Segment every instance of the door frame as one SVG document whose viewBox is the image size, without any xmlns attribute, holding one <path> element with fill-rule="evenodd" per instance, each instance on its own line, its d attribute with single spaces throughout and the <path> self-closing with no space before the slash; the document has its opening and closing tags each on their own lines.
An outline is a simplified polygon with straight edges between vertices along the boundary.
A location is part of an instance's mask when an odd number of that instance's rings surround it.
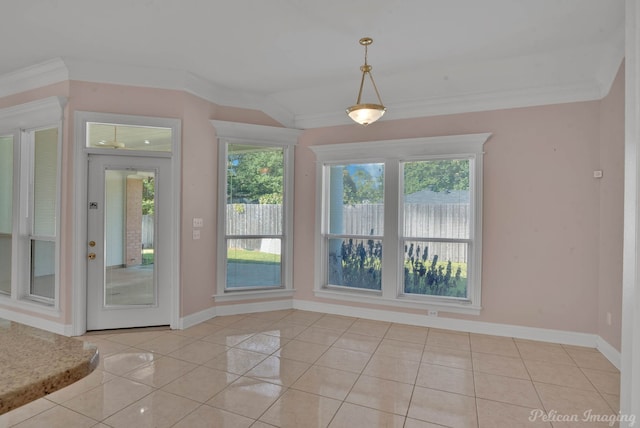
<svg viewBox="0 0 640 428">
<path fill-rule="evenodd" d="M 88 160 L 89 154 L 137 157 L 157 157 L 170 158 L 171 180 L 171 209 L 168 214 L 171 218 L 170 222 L 173 226 L 169 235 L 169 240 L 165 245 L 167 253 L 167 260 L 171 260 L 170 329 L 179 329 L 180 287 L 180 236 L 181 164 L 181 120 L 177 119 L 81 111 L 74 111 L 74 179 L 73 214 L 74 221 L 73 232 L 74 239 L 73 252 L 72 291 L 72 317 L 71 334 L 75 336 L 84 334 L 87 330 L 87 239 L 87 208 Z M 172 129 L 172 152 L 128 151 L 113 149 L 94 149 L 86 147 L 87 122 L 113 123 L 137 126 L 158 126 Z"/>
</svg>

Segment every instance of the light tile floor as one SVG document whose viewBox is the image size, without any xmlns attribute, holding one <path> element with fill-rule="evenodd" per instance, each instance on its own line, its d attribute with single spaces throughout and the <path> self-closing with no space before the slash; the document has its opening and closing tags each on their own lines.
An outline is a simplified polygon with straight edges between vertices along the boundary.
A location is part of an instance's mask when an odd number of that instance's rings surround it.
<svg viewBox="0 0 640 428">
<path fill-rule="evenodd" d="M 287 310 L 216 318 L 182 331 L 154 330 L 108 332 L 81 337 L 98 345 L 102 363 L 89 377 L 0 417 L 0 427 L 169 427 L 192 428 L 207 427 L 302 428 L 325 427 L 402 427 L 406 428 L 447 427 L 531 427 L 610 426 L 609 421 L 585 422 L 585 412 L 610 419 L 619 412 L 619 371 L 595 349 L 433 329 L 295 310 Z M 551 422 L 544 421 L 540 415 L 550 416 Z"/>
</svg>

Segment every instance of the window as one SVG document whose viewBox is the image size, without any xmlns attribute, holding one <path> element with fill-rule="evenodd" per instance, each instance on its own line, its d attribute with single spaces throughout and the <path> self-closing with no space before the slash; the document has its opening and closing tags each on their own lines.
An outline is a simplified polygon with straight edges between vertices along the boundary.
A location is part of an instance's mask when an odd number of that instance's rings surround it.
<svg viewBox="0 0 640 428">
<path fill-rule="evenodd" d="M 321 209 L 317 235 L 316 295 L 323 297 L 417 308 L 430 308 L 463 313 L 479 314 L 481 298 L 481 279 L 482 147 L 490 134 L 469 135 L 317 146 L 311 147 L 318 159 L 318 205 Z"/>
<path fill-rule="evenodd" d="M 471 227 L 470 180 L 470 166 L 474 160 L 469 158 L 454 158 L 405 162 L 400 162 L 403 186 L 401 209 L 403 226 L 399 245 L 403 250 L 403 294 L 408 295 L 439 296 L 457 299 L 468 300 L 467 274 Z"/>
<path fill-rule="evenodd" d="M 60 123 L 62 108 L 59 98 L 52 98 L 11 108 L 0 110 L 0 295 L 5 303 L 17 304 L 23 301 L 35 302 L 56 308 L 58 304 L 58 241 L 59 217 Z M 15 129 L 18 122 L 23 129 Z"/>
<path fill-rule="evenodd" d="M 87 122 L 86 141 L 86 147 L 92 149 L 111 149 L 162 152 L 171 152 L 173 148 L 172 129 L 165 127 L 145 126 L 122 124 L 91 122 Z"/>
<path fill-rule="evenodd" d="M 371 290 L 381 290 L 382 252 L 382 240 L 384 229 L 384 163 L 354 163 L 352 164 L 328 165 L 326 169 L 329 183 L 328 189 L 327 232 L 324 239 L 328 255 L 327 271 L 328 283 L 335 286 Z"/>
<path fill-rule="evenodd" d="M 29 295 L 46 302 L 52 302 L 55 297 L 56 270 L 56 247 L 58 199 L 58 128 L 50 128 L 26 133 L 26 145 L 30 145 L 32 155 L 28 158 L 33 159 L 30 174 L 31 185 L 29 190 L 31 211 L 25 217 L 29 219 L 30 275 L 30 284 Z"/>
<path fill-rule="evenodd" d="M 291 279 L 292 273 L 290 259 L 292 243 L 291 238 L 292 180 L 293 150 L 299 131 L 254 125 L 212 121 L 219 140 L 220 179 L 219 192 L 219 219 L 218 232 L 220 237 L 218 251 L 218 293 L 215 297 L 217 301 L 240 299 L 257 294 L 290 294 L 292 288 Z"/>
<path fill-rule="evenodd" d="M 12 271 L 13 223 L 13 169 L 14 157 L 13 153 L 14 139 L 13 135 L 0 136 L 0 293 L 11 295 Z"/>
</svg>

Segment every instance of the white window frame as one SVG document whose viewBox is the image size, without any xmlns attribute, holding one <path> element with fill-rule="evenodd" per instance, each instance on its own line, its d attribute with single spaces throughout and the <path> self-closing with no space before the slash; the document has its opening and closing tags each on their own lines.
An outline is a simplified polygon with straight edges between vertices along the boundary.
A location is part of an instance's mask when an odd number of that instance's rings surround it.
<svg viewBox="0 0 640 428">
<path fill-rule="evenodd" d="M 293 286 L 293 188 L 294 166 L 294 151 L 299 136 L 302 131 L 291 129 L 224 121 L 210 120 L 215 129 L 218 143 L 218 178 L 217 255 L 217 285 L 216 294 L 212 297 L 218 302 L 245 300 L 264 298 L 291 297 L 294 293 Z M 236 290 L 230 290 L 226 288 L 226 268 L 227 260 L 226 235 L 227 175 L 227 148 L 229 144 L 245 144 L 268 147 L 279 147 L 283 149 L 284 159 L 284 166 L 283 223 L 282 228 L 281 274 L 282 287 L 252 289 L 244 288 Z"/>
<path fill-rule="evenodd" d="M 66 97 L 51 97 L 7 108 L 0 110 L 0 134 L 14 136 L 13 206 L 12 275 L 11 295 L 0 294 L 0 303 L 10 307 L 51 316 L 60 316 L 60 231 L 62 155 L 63 128 L 62 123 Z M 55 272 L 54 299 L 31 295 L 31 243 L 33 236 L 34 157 L 35 131 L 57 128 L 57 143 L 55 233 L 55 237 L 47 236 L 45 240 L 54 242 L 55 246 L 54 268 Z"/>
<path fill-rule="evenodd" d="M 316 255 L 314 293 L 317 297 L 364 303 L 476 315 L 481 312 L 482 234 L 482 200 L 483 146 L 492 134 L 484 133 L 434 137 L 311 146 L 318 160 L 316 175 L 316 202 L 320 212 L 316 219 Z M 400 162 L 453 158 L 465 158 L 470 160 L 470 180 L 472 215 L 470 235 L 468 274 L 468 299 L 453 299 L 442 296 L 406 295 L 400 289 L 403 272 L 401 268 L 404 253 L 401 247 L 403 231 L 402 218 L 402 183 Z M 327 285 L 327 249 L 324 237 L 328 219 L 327 182 L 326 166 L 338 164 L 363 163 L 385 163 L 384 199 L 385 203 L 384 217 L 382 291 L 336 288 Z M 399 257 L 389 257 L 395 249 Z"/>
</svg>

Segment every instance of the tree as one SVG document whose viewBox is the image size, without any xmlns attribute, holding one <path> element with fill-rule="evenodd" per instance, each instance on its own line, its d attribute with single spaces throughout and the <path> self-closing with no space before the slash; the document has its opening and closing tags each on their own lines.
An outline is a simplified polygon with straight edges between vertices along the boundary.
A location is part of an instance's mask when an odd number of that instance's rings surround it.
<svg viewBox="0 0 640 428">
<path fill-rule="evenodd" d="M 376 174 L 372 175 L 367 169 L 358 167 L 350 168 L 345 167 L 343 171 L 343 203 L 351 205 L 365 203 L 381 203 L 383 200 L 383 188 L 384 176 L 382 166 L 380 166 Z"/>
<path fill-rule="evenodd" d="M 246 150 L 246 146 L 240 146 L 240 150 L 233 151 L 237 146 L 229 145 L 230 153 L 228 157 L 227 180 L 227 196 L 228 202 L 270 203 L 282 201 L 283 185 L 284 161 L 282 149 L 269 149 L 253 148 L 256 150 Z"/>
<path fill-rule="evenodd" d="M 404 165 L 404 194 L 410 194 L 427 189 L 436 192 L 444 192 L 454 190 L 469 190 L 469 160 L 454 159 L 456 160 L 437 160 L 414 162 L 409 162 Z"/>
<path fill-rule="evenodd" d="M 153 215 L 155 206 L 155 182 L 154 177 L 148 177 L 142 181 L 142 215 Z"/>
</svg>

